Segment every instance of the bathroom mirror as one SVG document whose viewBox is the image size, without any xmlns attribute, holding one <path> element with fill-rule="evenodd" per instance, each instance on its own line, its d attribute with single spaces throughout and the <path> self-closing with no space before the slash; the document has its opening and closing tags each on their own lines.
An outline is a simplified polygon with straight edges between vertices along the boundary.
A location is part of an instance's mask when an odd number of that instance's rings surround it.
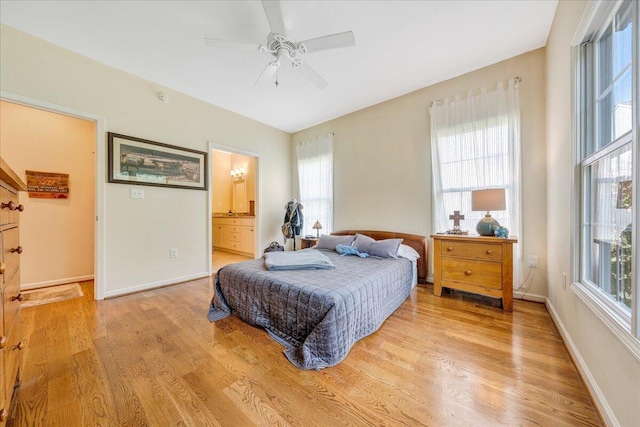
<svg viewBox="0 0 640 427">
<path fill-rule="evenodd" d="M 243 179 L 233 181 L 232 201 L 233 211 L 236 212 L 243 212 L 243 213 L 248 211 L 248 207 L 246 193 L 246 183 L 244 179 Z"/>
</svg>

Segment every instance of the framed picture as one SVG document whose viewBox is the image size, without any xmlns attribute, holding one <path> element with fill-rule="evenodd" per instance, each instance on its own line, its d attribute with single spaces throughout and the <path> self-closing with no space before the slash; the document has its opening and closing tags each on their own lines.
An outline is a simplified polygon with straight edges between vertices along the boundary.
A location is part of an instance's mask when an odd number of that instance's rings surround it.
<svg viewBox="0 0 640 427">
<path fill-rule="evenodd" d="M 207 190 L 207 153 L 199 151 L 133 137 L 109 132 L 108 137 L 108 182 L 117 183 L 143 185 L 202 190 Z"/>
</svg>

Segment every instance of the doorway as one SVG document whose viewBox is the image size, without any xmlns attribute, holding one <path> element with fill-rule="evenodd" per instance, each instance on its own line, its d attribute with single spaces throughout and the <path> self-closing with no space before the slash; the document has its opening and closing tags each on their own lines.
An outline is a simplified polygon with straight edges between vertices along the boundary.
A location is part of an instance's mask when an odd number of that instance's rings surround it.
<svg viewBox="0 0 640 427">
<path fill-rule="evenodd" d="M 20 174 L 27 170 L 63 173 L 69 173 L 69 198 L 65 200 L 30 199 L 25 192 L 19 197 L 25 201 L 25 214 L 29 209 L 29 214 L 23 217 L 21 244 L 33 250 L 26 250 L 21 262 L 23 271 L 21 289 L 30 289 L 73 282 L 79 282 L 93 279 L 95 299 L 104 299 L 103 261 L 103 243 L 104 235 L 98 220 L 103 218 L 102 196 L 104 192 L 104 185 L 99 178 L 104 172 L 104 118 L 95 115 L 6 92 L 0 92 L 0 102 L 4 103 L 3 122 L 11 109 L 13 132 L 20 132 L 20 126 L 25 129 L 17 144 L 9 144 L 17 135 L 3 136 L 2 156 Z M 65 136 L 59 141 L 54 141 L 54 132 L 48 132 L 44 128 L 47 123 L 51 123 L 50 131 L 62 126 L 63 133 L 71 129 L 84 128 L 82 147 L 69 145 L 70 137 L 66 137 L 69 146 L 65 148 Z M 56 221 L 47 234 L 54 244 L 43 244 L 43 233 L 36 228 L 50 220 Z M 39 144 L 37 149 L 24 150 L 28 145 L 23 138 L 31 138 L 30 144 Z M 27 131 L 29 127 L 45 131 L 47 135 L 38 135 Z M 75 258 L 81 251 L 85 255 L 79 264 Z M 42 267 L 44 259 L 51 268 Z M 36 243 L 29 244 L 30 239 L 37 239 Z M 3 133 L 7 131 L 7 126 L 3 123 Z M 78 232 L 78 227 L 83 227 L 82 233 Z M 36 226 L 29 226 L 29 221 Z"/>
<path fill-rule="evenodd" d="M 259 198 L 260 190 L 259 155 L 255 153 L 228 146 L 210 143 L 209 147 L 210 161 L 209 206 L 208 213 L 209 221 L 210 274 L 215 274 L 222 266 L 255 258 L 259 250 Z"/>
</svg>

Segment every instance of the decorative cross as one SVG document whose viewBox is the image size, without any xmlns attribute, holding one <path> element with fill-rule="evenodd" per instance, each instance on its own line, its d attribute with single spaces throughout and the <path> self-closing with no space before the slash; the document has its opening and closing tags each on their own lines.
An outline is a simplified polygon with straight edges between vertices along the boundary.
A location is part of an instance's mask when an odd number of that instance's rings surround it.
<svg viewBox="0 0 640 427">
<path fill-rule="evenodd" d="M 450 215 L 449 218 L 450 220 L 454 220 L 454 227 L 460 227 L 460 220 L 464 220 L 465 219 L 465 215 L 460 215 L 460 211 L 455 210 L 453 215 Z"/>
</svg>

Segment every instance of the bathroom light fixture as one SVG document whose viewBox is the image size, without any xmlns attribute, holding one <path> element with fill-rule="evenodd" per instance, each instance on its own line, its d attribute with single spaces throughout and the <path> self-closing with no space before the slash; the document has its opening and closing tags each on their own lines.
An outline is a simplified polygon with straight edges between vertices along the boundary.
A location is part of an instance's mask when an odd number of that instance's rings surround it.
<svg viewBox="0 0 640 427">
<path fill-rule="evenodd" d="M 239 168 L 230 170 L 230 175 L 235 178 L 242 178 L 243 176 L 246 172 L 246 168 L 242 167 L 244 168 Z"/>
</svg>

